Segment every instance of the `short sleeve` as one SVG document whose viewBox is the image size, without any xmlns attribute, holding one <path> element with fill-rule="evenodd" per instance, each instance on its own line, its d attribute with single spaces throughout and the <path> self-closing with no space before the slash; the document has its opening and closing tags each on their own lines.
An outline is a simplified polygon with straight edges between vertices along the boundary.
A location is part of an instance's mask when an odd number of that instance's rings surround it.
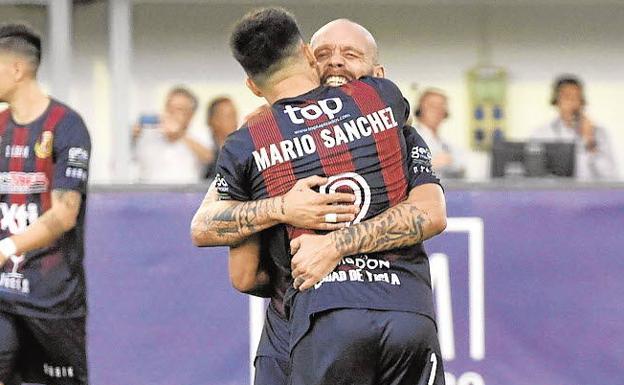
<svg viewBox="0 0 624 385">
<path fill-rule="evenodd" d="M 404 126 L 403 131 L 405 138 L 407 155 L 408 169 L 408 181 L 410 190 L 418 186 L 429 183 L 433 183 L 441 185 L 440 181 L 433 171 L 432 166 L 432 156 L 428 146 L 423 139 L 413 127 L 409 126 Z"/>
<path fill-rule="evenodd" d="M 54 178 L 52 189 L 63 189 L 74 190 L 85 194 L 88 179 L 91 150 L 91 142 L 89 133 L 81 117 L 74 112 L 70 112 L 60 124 L 55 131 L 53 143 L 54 153 Z"/>
<path fill-rule="evenodd" d="M 249 159 L 246 155 L 241 153 L 241 148 L 240 141 L 237 135 L 238 131 L 228 137 L 219 153 L 215 170 L 216 172 L 214 181 L 220 200 L 231 200 L 246 201 L 251 199 L 249 183 L 250 177 L 247 172 L 248 168 L 245 163 L 245 159 Z"/>
</svg>

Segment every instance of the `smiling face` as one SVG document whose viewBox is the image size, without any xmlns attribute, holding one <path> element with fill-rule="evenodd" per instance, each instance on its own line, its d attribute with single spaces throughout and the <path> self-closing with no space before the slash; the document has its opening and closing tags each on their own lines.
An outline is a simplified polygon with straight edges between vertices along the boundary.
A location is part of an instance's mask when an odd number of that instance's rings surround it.
<svg viewBox="0 0 624 385">
<path fill-rule="evenodd" d="M 317 31 L 311 39 L 311 47 L 318 64 L 321 75 L 322 84 L 330 86 L 339 86 L 363 76 L 374 76 L 383 77 L 384 73 L 383 66 L 377 64 L 377 46 L 372 36 L 364 27 L 347 20 L 341 19 L 330 22 Z"/>
</svg>

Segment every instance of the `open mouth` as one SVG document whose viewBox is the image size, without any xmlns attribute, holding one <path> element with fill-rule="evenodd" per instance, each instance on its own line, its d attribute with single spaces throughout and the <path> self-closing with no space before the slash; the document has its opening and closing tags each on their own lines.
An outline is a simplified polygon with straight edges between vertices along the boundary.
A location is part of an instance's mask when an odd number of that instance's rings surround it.
<svg viewBox="0 0 624 385">
<path fill-rule="evenodd" d="M 331 75 L 326 78 L 324 83 L 326 86 L 337 87 L 345 84 L 349 81 L 346 77 L 339 75 Z"/>
</svg>

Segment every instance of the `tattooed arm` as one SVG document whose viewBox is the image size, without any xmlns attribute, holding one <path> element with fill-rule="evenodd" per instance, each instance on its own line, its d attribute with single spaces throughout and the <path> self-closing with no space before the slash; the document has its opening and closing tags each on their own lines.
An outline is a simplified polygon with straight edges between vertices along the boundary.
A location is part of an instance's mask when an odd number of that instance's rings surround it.
<svg viewBox="0 0 624 385">
<path fill-rule="evenodd" d="M 356 254 L 377 252 L 410 246 L 421 242 L 442 232 L 446 226 L 446 210 L 444 196 L 439 185 L 430 183 L 413 188 L 405 201 L 366 221 L 321 236 L 305 234 L 291 241 L 292 265 L 292 274 L 295 279 L 295 286 L 303 290 L 311 287 L 335 268 L 341 258 Z"/>
<path fill-rule="evenodd" d="M 328 179 L 317 176 L 313 176 L 299 180 L 285 195 L 272 198 L 244 202 L 229 200 L 220 200 L 214 185 L 210 188 L 194 217 L 191 224 L 191 235 L 193 242 L 196 246 L 234 246 L 240 244 L 243 240 L 256 233 L 280 223 L 285 223 L 301 228 L 325 230 L 336 230 L 344 227 L 346 222 L 352 221 L 358 208 L 350 204 L 354 201 L 354 195 L 345 193 L 322 194 L 315 192 L 312 188 L 326 183 Z M 338 223 L 325 223 L 324 215 L 331 212 L 338 212 Z M 336 203 L 349 203 L 349 205 L 343 205 L 335 206 Z"/>
<path fill-rule="evenodd" d="M 50 245 L 54 241 L 59 238 L 62 234 L 70 230 L 76 225 L 76 221 L 79 213 L 82 199 L 80 192 L 71 190 L 56 189 L 52 191 L 52 207 L 44 213 L 35 222 L 28 226 L 24 232 L 19 234 L 15 234 L 10 237 L 13 241 L 17 249 L 16 254 L 20 254 Z M 0 267 L 4 264 L 9 256 L 0 254 Z"/>
</svg>

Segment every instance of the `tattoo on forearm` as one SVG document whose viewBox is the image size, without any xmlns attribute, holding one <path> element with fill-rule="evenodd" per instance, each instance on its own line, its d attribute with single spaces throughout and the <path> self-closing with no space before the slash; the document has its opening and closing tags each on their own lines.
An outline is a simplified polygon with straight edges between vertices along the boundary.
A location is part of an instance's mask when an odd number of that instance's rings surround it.
<svg viewBox="0 0 624 385">
<path fill-rule="evenodd" d="M 369 220 L 332 233 L 330 233 L 340 254 L 345 256 L 360 253 L 370 253 L 409 246 L 423 241 L 425 236 L 425 228 L 431 221 L 428 214 L 424 211 L 408 203 L 402 203 Z"/>
<path fill-rule="evenodd" d="M 255 201 L 243 202 L 236 202 L 231 206 L 217 210 L 208 208 L 204 210 L 200 209 L 198 220 L 195 225 L 196 230 L 203 232 L 214 232 L 217 236 L 225 241 L 245 237 L 269 227 L 271 219 L 273 213 L 284 213 L 284 202 L 282 198 L 272 198 Z M 215 203 L 208 196 L 204 202 L 209 205 Z"/>
</svg>

